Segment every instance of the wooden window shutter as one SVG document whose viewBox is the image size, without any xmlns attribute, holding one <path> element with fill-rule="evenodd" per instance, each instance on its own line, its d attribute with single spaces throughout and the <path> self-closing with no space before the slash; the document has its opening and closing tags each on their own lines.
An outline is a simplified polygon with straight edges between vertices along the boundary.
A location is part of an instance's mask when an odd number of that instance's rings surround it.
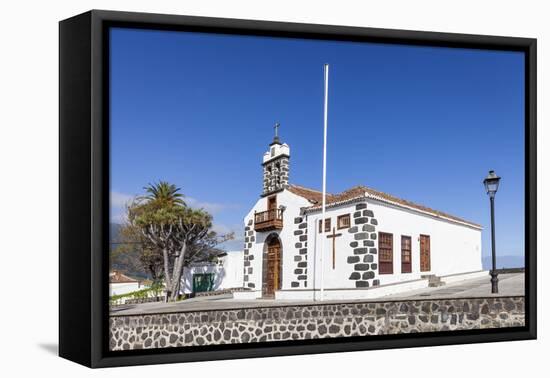
<svg viewBox="0 0 550 378">
<path fill-rule="evenodd" d="M 379 269 L 379 274 L 393 274 L 393 234 L 389 233 L 379 232 Z"/>
</svg>

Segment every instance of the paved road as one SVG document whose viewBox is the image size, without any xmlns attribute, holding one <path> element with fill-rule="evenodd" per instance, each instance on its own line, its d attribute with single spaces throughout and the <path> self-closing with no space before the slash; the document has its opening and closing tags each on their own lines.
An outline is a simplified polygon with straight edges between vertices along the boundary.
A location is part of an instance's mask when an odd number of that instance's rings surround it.
<svg viewBox="0 0 550 378">
<path fill-rule="evenodd" d="M 383 297 L 385 299 L 399 299 L 404 298 L 408 299 L 444 298 L 455 298 L 478 297 L 503 296 L 520 296 L 525 294 L 524 273 L 499 274 L 499 294 L 491 294 L 490 276 L 478 278 L 438 287 L 421 289 L 412 291 L 405 293 L 392 295 Z"/>
<path fill-rule="evenodd" d="M 492 295 L 489 277 L 478 278 L 434 288 L 427 288 L 368 300 L 324 301 L 322 303 L 333 303 L 378 302 L 386 300 L 413 299 L 457 298 L 464 298 L 498 296 L 520 296 L 525 294 L 524 273 L 499 274 L 499 294 Z M 122 315 L 156 313 L 197 311 L 206 310 L 236 309 L 262 307 L 272 307 L 276 306 L 318 304 L 319 302 L 308 301 L 270 300 L 235 300 L 222 295 L 220 298 L 196 298 L 174 303 L 148 303 L 136 305 L 128 305 L 118 306 L 111 310 L 111 315 Z"/>
</svg>

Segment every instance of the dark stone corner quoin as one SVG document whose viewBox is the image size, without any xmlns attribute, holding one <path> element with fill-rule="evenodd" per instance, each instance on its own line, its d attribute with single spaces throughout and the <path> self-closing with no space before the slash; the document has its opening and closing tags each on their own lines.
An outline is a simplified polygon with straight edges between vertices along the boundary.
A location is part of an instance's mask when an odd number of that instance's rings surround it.
<svg viewBox="0 0 550 378">
<path fill-rule="evenodd" d="M 349 244 L 351 248 L 351 253 L 347 258 L 347 263 L 353 265 L 353 273 L 349 276 L 349 280 L 355 282 L 355 287 L 359 289 L 368 288 L 372 286 L 378 286 L 380 280 L 376 279 L 378 264 L 369 264 L 374 262 L 374 256 L 377 252 L 375 246 L 377 221 L 374 217 L 375 215 L 373 211 L 367 208 L 367 202 L 360 202 L 355 205 L 355 211 L 353 214 L 352 225 L 348 229 L 348 233 L 353 234 L 353 241 Z"/>
<path fill-rule="evenodd" d="M 307 243 L 308 239 L 307 230 L 307 220 L 300 216 L 294 218 L 294 231 L 293 233 L 295 242 L 293 251 L 294 255 L 293 260 L 295 264 L 295 268 L 293 272 L 295 276 L 291 279 L 291 288 L 307 288 Z"/>
</svg>

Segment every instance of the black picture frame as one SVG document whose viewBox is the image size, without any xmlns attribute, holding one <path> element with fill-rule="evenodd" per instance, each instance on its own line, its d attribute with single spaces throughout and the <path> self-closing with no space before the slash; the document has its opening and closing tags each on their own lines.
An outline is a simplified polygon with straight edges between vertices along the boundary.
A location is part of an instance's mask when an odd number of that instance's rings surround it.
<svg viewBox="0 0 550 378">
<path fill-rule="evenodd" d="M 536 338 L 537 323 L 536 310 L 536 62 L 536 39 L 336 26 L 153 14 L 93 10 L 60 22 L 59 83 L 60 170 L 59 279 L 59 356 L 90 367 L 102 367 L 273 356 L 456 344 L 532 339 Z M 514 328 L 408 334 L 281 342 L 110 352 L 108 346 L 108 263 L 109 207 L 109 76 L 108 63 L 109 51 L 108 28 L 116 26 L 164 30 L 172 30 L 264 36 L 294 37 L 314 39 L 373 42 L 497 50 L 523 51 L 525 55 L 525 248 L 526 288 L 525 298 L 526 326 Z"/>
</svg>

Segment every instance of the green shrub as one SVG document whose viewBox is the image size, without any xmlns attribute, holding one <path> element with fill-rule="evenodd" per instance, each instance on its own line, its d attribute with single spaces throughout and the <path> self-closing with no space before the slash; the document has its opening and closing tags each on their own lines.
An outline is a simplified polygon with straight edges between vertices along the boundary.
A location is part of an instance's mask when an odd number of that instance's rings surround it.
<svg viewBox="0 0 550 378">
<path fill-rule="evenodd" d="M 155 286 L 154 285 L 149 288 L 123 294 L 114 295 L 109 298 L 110 305 L 117 305 L 120 300 L 125 299 L 144 299 L 153 296 L 158 296 L 161 294 L 163 287 Z"/>
</svg>

